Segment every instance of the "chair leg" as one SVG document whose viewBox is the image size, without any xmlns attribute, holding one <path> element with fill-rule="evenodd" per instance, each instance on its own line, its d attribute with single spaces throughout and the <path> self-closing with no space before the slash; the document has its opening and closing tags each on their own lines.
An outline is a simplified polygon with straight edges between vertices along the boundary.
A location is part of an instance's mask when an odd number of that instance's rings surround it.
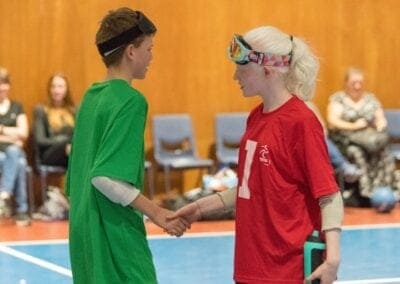
<svg viewBox="0 0 400 284">
<path fill-rule="evenodd" d="M 204 168 L 200 168 L 200 174 L 199 174 L 196 186 L 199 186 L 204 189 L 203 180 L 204 170 L 206 170 L 208 175 L 214 175 L 216 171 L 214 165 L 212 165 L 212 166 Z"/>
<path fill-rule="evenodd" d="M 213 165 L 209 167 L 208 168 L 208 174 L 215 174 L 216 173 L 216 169 L 214 165 Z"/>
<path fill-rule="evenodd" d="M 196 183 L 195 182 L 195 187 L 201 187 L 201 188 L 203 187 L 202 183 L 204 174 L 204 169 L 202 168 L 200 168 L 198 169 L 199 173 L 197 176 Z"/>
<path fill-rule="evenodd" d="M 164 166 L 164 175 L 165 191 L 167 193 L 169 193 L 171 188 L 170 171 L 170 167 L 168 166 Z"/>
<path fill-rule="evenodd" d="M 27 185 L 28 197 L 29 209 L 29 213 L 32 214 L 35 210 L 34 190 L 33 183 L 33 175 L 31 166 L 26 168 L 27 178 Z"/>
<path fill-rule="evenodd" d="M 42 201 L 42 203 L 43 205 L 46 199 L 47 183 L 47 172 L 45 171 L 41 171 L 40 174 L 41 193 Z"/>
<path fill-rule="evenodd" d="M 155 189 L 154 181 L 154 177 L 153 166 L 149 166 L 147 170 L 147 176 L 148 184 L 150 199 L 153 199 L 154 197 L 154 187 Z"/>
</svg>

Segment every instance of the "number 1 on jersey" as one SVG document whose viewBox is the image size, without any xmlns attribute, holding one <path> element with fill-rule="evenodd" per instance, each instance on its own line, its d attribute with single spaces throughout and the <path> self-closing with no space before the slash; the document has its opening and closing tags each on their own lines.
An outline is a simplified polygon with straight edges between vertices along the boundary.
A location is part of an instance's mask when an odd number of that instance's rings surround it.
<svg viewBox="0 0 400 284">
<path fill-rule="evenodd" d="M 249 199 L 250 199 L 250 190 L 248 185 L 248 181 L 250 174 L 251 167 L 257 144 L 257 142 L 251 140 L 247 140 L 245 148 L 246 152 L 246 156 L 244 170 L 242 181 L 241 185 L 239 187 L 239 191 L 238 196 L 242 198 Z"/>
</svg>

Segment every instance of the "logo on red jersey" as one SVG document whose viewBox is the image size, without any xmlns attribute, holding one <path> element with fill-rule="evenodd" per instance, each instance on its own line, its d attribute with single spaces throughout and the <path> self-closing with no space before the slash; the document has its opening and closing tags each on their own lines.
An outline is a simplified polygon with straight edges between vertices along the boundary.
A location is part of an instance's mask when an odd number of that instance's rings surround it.
<svg viewBox="0 0 400 284">
<path fill-rule="evenodd" d="M 268 145 L 263 145 L 259 148 L 261 148 L 259 152 L 259 161 L 265 165 L 266 166 L 270 166 L 271 164 L 271 160 L 269 156 L 270 155 L 270 151 L 268 147 Z"/>
</svg>

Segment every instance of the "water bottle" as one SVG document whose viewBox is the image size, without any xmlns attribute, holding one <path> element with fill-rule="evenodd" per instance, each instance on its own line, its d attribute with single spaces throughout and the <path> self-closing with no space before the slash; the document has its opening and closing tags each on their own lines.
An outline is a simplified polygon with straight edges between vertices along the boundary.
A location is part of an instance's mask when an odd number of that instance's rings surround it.
<svg viewBox="0 0 400 284">
<path fill-rule="evenodd" d="M 304 245 L 304 273 L 305 277 L 310 276 L 313 271 L 323 262 L 323 254 L 326 247 L 324 242 L 320 239 L 318 231 L 313 231 L 312 235 L 308 236 L 308 237 Z M 312 281 L 311 280 L 311 284 L 319 284 L 321 279 L 316 279 Z"/>
</svg>

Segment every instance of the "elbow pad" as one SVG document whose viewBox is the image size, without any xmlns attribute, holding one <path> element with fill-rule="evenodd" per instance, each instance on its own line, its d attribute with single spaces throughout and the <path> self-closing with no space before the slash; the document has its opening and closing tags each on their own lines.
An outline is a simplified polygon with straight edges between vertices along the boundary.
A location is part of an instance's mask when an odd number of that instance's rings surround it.
<svg viewBox="0 0 400 284">
<path fill-rule="evenodd" d="M 217 193 L 221 199 L 224 204 L 224 208 L 225 210 L 229 210 L 235 207 L 236 201 L 237 190 L 235 189 L 231 190 L 227 190 L 220 192 Z"/>
<path fill-rule="evenodd" d="M 341 229 L 342 224 L 344 215 L 343 201 L 340 192 L 334 194 L 320 198 L 320 204 L 322 215 L 322 231 L 333 229 Z"/>
</svg>

